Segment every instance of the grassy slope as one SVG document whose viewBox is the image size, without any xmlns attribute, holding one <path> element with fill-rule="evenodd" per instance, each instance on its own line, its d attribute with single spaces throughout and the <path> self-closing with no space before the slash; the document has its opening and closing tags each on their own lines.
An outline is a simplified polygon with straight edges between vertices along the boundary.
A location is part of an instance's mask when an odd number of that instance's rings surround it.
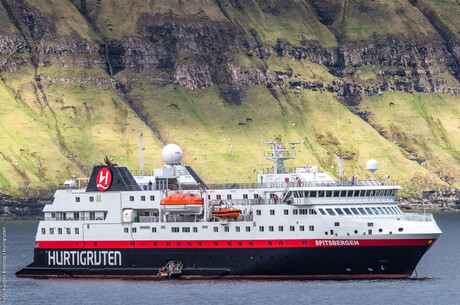
<svg viewBox="0 0 460 305">
<path fill-rule="evenodd" d="M 296 162 L 287 162 L 288 166 L 303 164 L 316 165 L 336 176 L 336 153 L 340 151 L 346 156 L 345 175 L 366 177 L 365 162 L 370 158 L 378 159 L 380 166 L 377 177 L 387 174 L 403 180 L 404 185 L 415 176 L 417 184 L 409 192 L 446 185 L 433 171 L 443 170 L 455 187 L 459 187 L 459 117 L 458 96 L 390 93 L 363 99 L 359 109 L 371 113 L 368 124 L 355 115 L 331 93 L 288 90 L 282 91 L 277 101 L 265 87 L 249 86 L 246 101 L 240 106 L 230 106 L 221 100 L 216 88 L 190 91 L 174 85 L 156 86 L 142 76 L 122 71 L 116 77 L 139 78 L 130 94 L 136 97 L 137 105 L 167 141 L 179 143 L 185 151 L 185 162 L 192 165 L 203 177 L 212 182 L 251 181 L 260 165 L 266 167 L 272 165 L 262 158 L 265 147 L 261 143 L 281 134 L 286 141 L 302 142 Z M 146 162 L 151 168 L 159 159 L 160 143 L 112 87 L 77 84 L 45 83 L 44 88 L 48 103 L 37 93 L 31 65 L 25 65 L 16 73 L 0 73 L 5 82 L 0 84 L 0 127 L 1 132 L 0 189 L 6 192 L 19 194 L 27 184 L 31 188 L 51 188 L 73 175 L 82 176 L 82 172 L 69 158 L 69 153 L 82 166 L 89 168 L 107 154 L 119 163 L 137 169 L 137 139 L 139 127 L 145 130 Z M 404 1 L 388 1 L 383 15 L 373 2 L 363 1 L 348 2 L 343 12 L 346 22 L 333 24 L 340 36 L 350 40 L 371 38 L 375 34 L 432 35 L 434 30 L 424 22 L 423 16 Z M 295 1 L 296 7 L 277 16 L 263 13 L 254 1 L 243 3 L 244 9 L 224 8 L 226 14 L 236 19 L 243 30 L 256 29 L 262 43 L 273 44 L 280 37 L 297 44 L 304 39 L 315 39 L 325 46 L 337 45 L 332 32 L 318 22 L 309 9 Z M 204 14 L 213 20 L 228 20 L 213 1 L 115 1 L 103 0 L 99 6 L 96 1 L 86 1 L 104 37 L 115 39 L 136 35 L 136 17 L 142 13 Z M 52 6 L 43 6 L 39 0 L 27 0 L 45 14 L 57 19 L 58 38 L 76 34 L 93 44 L 101 40 L 89 27 L 70 2 L 54 0 Z M 298 79 L 331 83 L 335 79 L 324 67 L 307 61 L 299 62 L 288 57 L 260 60 L 238 55 L 237 60 L 248 67 L 266 64 L 270 71 L 293 71 Z M 41 77 L 109 79 L 104 68 L 96 66 L 89 70 L 54 65 L 37 70 Z M 375 79 L 374 69 L 360 66 L 362 79 Z M 368 5 L 372 13 L 369 18 L 361 14 L 358 5 Z M 18 33 L 12 25 L 6 22 L 2 33 Z M 426 158 L 426 166 L 411 160 L 414 154 Z M 381 136 L 372 126 L 386 133 L 388 139 Z M 458 28 L 457 20 L 451 20 L 452 27 Z M 168 106 L 172 103 L 178 104 L 178 109 Z M 404 144 L 404 150 L 396 144 Z"/>
</svg>

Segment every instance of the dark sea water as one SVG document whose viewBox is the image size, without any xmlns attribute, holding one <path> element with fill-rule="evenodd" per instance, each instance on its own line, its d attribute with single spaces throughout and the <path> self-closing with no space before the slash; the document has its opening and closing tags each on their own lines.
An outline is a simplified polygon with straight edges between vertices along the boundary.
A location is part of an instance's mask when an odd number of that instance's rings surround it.
<svg viewBox="0 0 460 305">
<path fill-rule="evenodd" d="M 444 233 L 434 246 L 427 253 L 419 264 L 417 270 L 419 277 L 431 277 L 431 279 L 417 280 L 364 280 L 330 281 L 224 280 L 189 281 L 177 281 L 78 279 L 48 279 L 44 280 L 21 278 L 16 278 L 13 273 L 32 262 L 34 238 L 36 232 L 37 222 L 2 222 L 1 227 L 6 227 L 6 291 L 6 304 L 176 304 L 350 304 L 460 304 L 460 213 L 441 213 L 434 215 Z"/>
</svg>

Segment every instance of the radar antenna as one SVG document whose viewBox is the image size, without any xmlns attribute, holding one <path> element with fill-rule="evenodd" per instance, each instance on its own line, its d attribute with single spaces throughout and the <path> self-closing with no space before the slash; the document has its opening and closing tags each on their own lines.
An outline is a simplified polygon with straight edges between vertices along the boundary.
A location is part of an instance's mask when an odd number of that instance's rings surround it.
<svg viewBox="0 0 460 305">
<path fill-rule="evenodd" d="M 287 172 L 284 164 L 284 160 L 293 159 L 296 157 L 295 150 L 295 145 L 299 144 L 301 143 L 290 143 L 292 151 L 291 152 L 287 151 L 280 137 L 274 137 L 274 140 L 271 142 L 264 142 L 264 144 L 271 145 L 272 147 L 271 151 L 265 151 L 264 156 L 266 159 L 274 162 L 273 171 L 274 174 L 281 174 Z"/>
</svg>

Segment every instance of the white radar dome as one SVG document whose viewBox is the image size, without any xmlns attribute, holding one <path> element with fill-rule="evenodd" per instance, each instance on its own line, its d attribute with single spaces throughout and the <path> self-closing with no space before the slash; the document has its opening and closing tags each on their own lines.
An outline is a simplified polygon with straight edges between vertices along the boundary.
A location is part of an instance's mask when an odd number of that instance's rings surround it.
<svg viewBox="0 0 460 305">
<path fill-rule="evenodd" d="M 163 148 L 161 153 L 162 159 L 166 164 L 171 165 L 179 164 L 181 162 L 183 155 L 183 153 L 181 149 L 178 145 L 174 144 L 168 144 Z"/>
<path fill-rule="evenodd" d="M 378 171 L 378 162 L 376 160 L 372 159 L 371 159 L 367 161 L 367 165 L 366 166 L 368 171 L 372 172 L 372 173 L 376 171 L 377 169 Z"/>
<path fill-rule="evenodd" d="M 312 166 L 311 169 L 313 173 L 318 173 L 318 169 L 319 170 L 317 166 Z"/>
</svg>

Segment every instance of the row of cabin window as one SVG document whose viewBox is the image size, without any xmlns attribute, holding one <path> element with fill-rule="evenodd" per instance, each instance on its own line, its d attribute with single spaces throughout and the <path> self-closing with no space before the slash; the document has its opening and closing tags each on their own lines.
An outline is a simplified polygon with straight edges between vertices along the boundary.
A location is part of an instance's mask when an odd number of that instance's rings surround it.
<svg viewBox="0 0 460 305">
<path fill-rule="evenodd" d="M 318 209 L 322 215 L 340 216 L 349 215 L 358 215 L 356 216 L 365 215 L 396 215 L 403 214 L 397 208 L 393 207 L 359 207 L 357 208 L 326 208 L 324 209 L 320 208 Z"/>
<path fill-rule="evenodd" d="M 274 226 L 268 226 L 268 231 L 270 232 L 274 232 Z M 251 227 L 250 226 L 246 226 L 245 228 L 246 232 L 250 232 L 251 231 Z M 264 232 L 265 231 L 264 226 L 259 226 L 259 230 L 260 232 Z M 278 226 L 278 231 L 282 232 L 283 230 L 284 232 L 284 226 Z M 238 226 L 235 227 L 235 232 L 241 232 L 241 228 Z M 299 231 L 305 231 L 305 226 L 301 225 L 303 226 L 299 226 Z M 219 232 L 219 227 L 213 227 L 213 231 L 215 232 Z M 312 225 L 309 226 L 309 231 L 314 231 L 314 226 Z M 229 227 L 227 226 L 228 227 L 224 227 L 224 232 L 229 232 Z M 295 226 L 290 226 L 290 231 L 295 231 Z"/>
<path fill-rule="evenodd" d="M 55 231 L 55 229 L 53 228 L 49 228 L 49 233 L 50 235 L 54 235 Z M 59 235 L 62 235 L 63 233 L 63 228 L 57 228 L 57 231 Z M 69 235 L 71 234 L 71 228 L 65 228 L 66 230 L 66 234 Z M 42 228 L 41 231 L 42 235 L 45 235 L 46 233 L 46 228 Z M 74 228 L 74 231 L 78 236 L 79 232 L 79 228 Z"/>
<path fill-rule="evenodd" d="M 140 196 L 140 200 L 142 201 L 146 201 L 146 196 L 142 196 L 144 195 Z M 80 197 L 75 197 L 75 202 L 81 202 L 81 201 Z M 94 197 L 92 196 L 90 196 L 89 199 L 90 202 L 94 202 Z M 155 198 L 152 194 L 150 197 L 150 201 L 154 201 L 155 199 Z M 97 195 L 97 202 L 100 202 L 101 200 L 100 195 Z M 130 201 L 134 201 L 134 196 L 130 196 L 129 199 Z"/>
<path fill-rule="evenodd" d="M 315 209 L 293 209 L 292 214 L 295 215 L 316 215 L 317 213 Z M 284 215 L 289 215 L 289 211 L 288 209 L 284 209 L 283 211 Z M 262 210 L 256 210 L 256 215 L 260 216 L 262 212 L 260 211 Z M 273 209 L 270 210 L 270 215 L 275 215 L 275 210 Z"/>
<path fill-rule="evenodd" d="M 171 227 L 171 232 L 175 233 L 179 233 L 181 228 L 177 227 Z M 191 228 L 189 227 L 182 227 L 182 233 L 187 233 L 191 232 Z M 270 232 L 274 232 L 274 226 L 268 226 L 268 231 Z M 235 232 L 241 232 L 241 230 L 240 226 L 236 226 L 235 228 Z M 301 225 L 300 227 L 299 225 L 299 231 L 305 231 L 305 226 Z M 251 227 L 250 226 L 246 226 L 245 228 L 246 232 L 250 232 L 251 231 Z M 278 231 L 282 232 L 284 231 L 284 227 L 282 226 L 278 226 Z M 131 229 L 132 233 L 136 233 L 137 232 L 137 228 L 136 227 L 132 227 Z M 198 233 L 198 229 L 197 227 L 193 227 L 192 229 L 194 233 Z M 230 230 L 228 226 L 224 227 L 224 232 L 229 232 Z M 264 226 L 259 226 L 259 230 L 260 232 L 264 232 Z M 213 227 L 213 231 L 215 232 L 219 232 L 219 227 Z M 152 227 L 152 232 L 154 233 L 158 232 L 156 227 Z M 314 231 L 314 227 L 315 226 L 311 225 L 309 227 L 309 231 Z M 290 226 L 290 231 L 295 231 L 295 226 Z M 129 228 L 125 227 L 124 230 L 125 233 L 129 233 Z"/>
<path fill-rule="evenodd" d="M 303 198 L 303 197 L 307 198 L 328 197 L 353 197 L 363 196 L 367 197 L 372 196 L 395 196 L 398 189 L 390 189 L 388 190 L 352 190 L 318 191 L 293 191 L 294 198 Z"/>
<path fill-rule="evenodd" d="M 73 217 L 69 217 L 70 213 L 72 213 L 72 212 L 52 212 L 51 214 L 51 218 L 55 218 L 57 220 L 71 220 L 69 219 L 76 220 L 80 220 L 80 216 L 81 214 L 79 213 L 86 213 L 84 212 L 73 212 L 73 213 Z M 104 212 L 104 216 L 102 217 L 97 217 L 96 219 L 96 212 L 89 212 L 89 220 L 102 220 L 106 218 L 106 212 Z M 82 219 L 83 217 L 83 216 L 81 217 Z"/>
</svg>

